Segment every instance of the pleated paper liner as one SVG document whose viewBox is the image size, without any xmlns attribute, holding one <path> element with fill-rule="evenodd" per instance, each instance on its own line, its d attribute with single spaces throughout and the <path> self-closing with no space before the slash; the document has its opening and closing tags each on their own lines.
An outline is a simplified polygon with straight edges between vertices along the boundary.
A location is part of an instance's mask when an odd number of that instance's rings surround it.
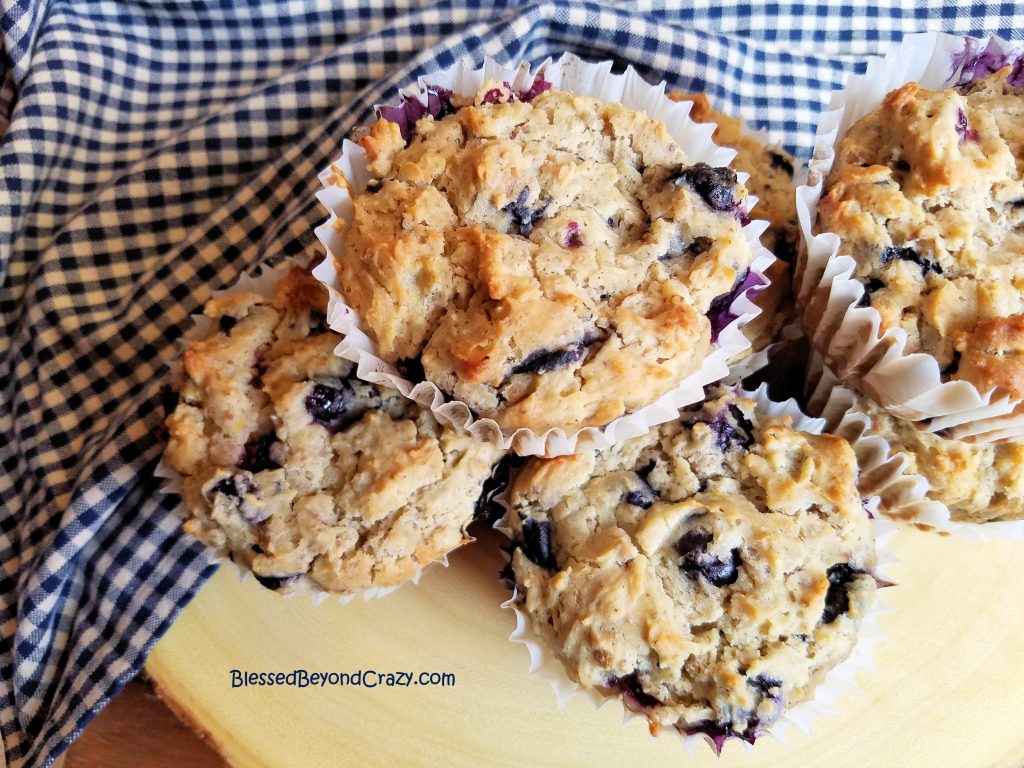
<svg viewBox="0 0 1024 768">
<path fill-rule="evenodd" d="M 825 418 L 827 431 L 845 438 L 854 446 L 861 472 L 861 486 L 863 494 L 879 497 L 878 513 L 894 521 L 912 524 L 921 529 L 970 538 L 1024 538 L 1024 520 L 975 523 L 963 522 L 952 519 L 949 509 L 941 500 L 933 497 L 930 482 L 923 476 L 909 471 L 907 459 L 882 436 L 873 430 L 870 417 L 856 409 L 861 397 L 855 392 L 840 385 L 837 376 L 825 367 L 820 357 L 815 355 L 808 374 L 809 395 L 808 410 Z"/>
<path fill-rule="evenodd" d="M 809 734 L 815 720 L 835 714 L 838 710 L 838 701 L 842 696 L 861 692 L 856 676 L 873 670 L 873 650 L 886 637 L 878 625 L 879 616 L 892 611 L 885 604 L 885 589 L 879 589 L 875 607 L 864 618 L 858 632 L 858 638 L 849 657 L 828 672 L 823 682 L 814 689 L 813 697 L 790 707 L 771 727 L 758 732 L 757 739 L 772 737 L 784 745 L 794 732 Z M 547 681 L 553 689 L 560 708 L 564 709 L 573 696 L 579 695 L 593 704 L 595 710 L 605 706 L 622 706 L 625 723 L 637 718 L 646 722 L 647 718 L 626 707 L 618 696 L 605 696 L 595 690 L 582 688 L 570 679 L 546 639 L 532 630 L 528 616 L 518 607 L 518 589 L 501 607 L 514 613 L 517 625 L 508 639 L 525 647 L 530 659 L 530 672 Z M 764 417 L 790 416 L 794 429 L 820 435 L 825 430 L 826 420 L 808 416 L 802 412 L 795 401 L 776 402 L 768 398 L 767 387 L 763 386 L 752 392 L 740 390 L 756 402 L 756 415 Z M 875 514 L 878 499 L 870 499 L 865 507 L 873 516 L 871 527 L 876 549 L 876 566 L 871 570 L 880 586 L 892 587 L 888 569 L 897 562 L 888 544 L 897 527 L 892 522 Z M 704 734 L 685 735 L 673 728 L 662 728 L 657 738 L 678 738 L 688 754 L 703 741 L 718 754 L 722 746 Z M 505 515 L 494 527 L 511 539 L 507 490 L 496 499 L 505 508 Z M 757 746 L 737 738 L 752 753 Z"/>
<path fill-rule="evenodd" d="M 757 278 L 732 302 L 728 313 L 735 318 L 719 333 L 717 346 L 697 370 L 651 404 L 600 427 L 587 427 L 570 434 L 555 428 L 539 434 L 524 428 L 513 431 L 501 428 L 494 420 L 477 417 L 464 402 L 449 399 L 431 382 L 413 383 L 376 355 L 376 345 L 362 329 L 359 316 L 345 301 L 334 260 L 344 251 L 347 226 L 355 213 L 346 179 L 355 189 L 363 189 L 369 177 L 363 149 L 347 139 L 337 160 L 319 174 L 324 188 L 316 195 L 331 217 L 315 230 L 329 257 L 313 272 L 330 290 L 328 321 L 344 337 L 337 354 L 356 363 L 359 378 L 395 389 L 433 411 L 440 421 L 470 432 L 475 438 L 493 442 L 522 455 L 563 455 L 587 448 L 605 448 L 648 431 L 653 426 L 672 419 L 679 408 L 703 399 L 703 387 L 726 376 L 729 360 L 744 353 L 750 346 L 740 329 L 760 312 L 751 302 L 752 292 L 769 283 L 763 272 L 774 262 L 774 256 L 758 241 L 767 224 L 754 220 L 742 229 L 755 254 L 749 273 Z M 548 60 L 536 70 L 555 87 L 645 111 L 651 118 L 660 120 L 693 163 L 702 161 L 714 166 L 728 166 L 736 152 L 715 145 L 710 138 L 715 126 L 689 120 L 690 102 L 676 103 L 664 96 L 665 84 L 649 85 L 631 67 L 623 74 L 611 73 L 612 62 L 589 63 L 567 53 L 555 61 Z M 466 63 L 420 78 L 419 85 L 404 92 L 405 99 L 417 100 L 426 113 L 438 101 L 432 87 L 441 87 L 461 95 L 474 95 L 488 78 L 508 82 L 517 92 L 531 89 L 537 76 L 526 63 L 508 69 L 489 59 L 476 70 Z M 748 196 L 748 210 L 757 200 Z"/>
<path fill-rule="evenodd" d="M 288 583 L 285 589 L 266 589 L 289 599 L 300 595 L 317 605 L 331 597 L 345 605 L 358 597 L 367 601 L 388 595 L 407 583 L 418 584 L 424 569 L 436 564 L 448 567 L 447 555 L 418 568 L 409 580 L 401 584 L 387 587 L 372 587 L 355 593 L 341 594 L 322 590 L 314 582 L 304 575 Z M 251 292 L 267 296 L 272 295 L 275 285 L 293 268 L 305 268 L 300 264 L 289 260 L 276 267 L 260 264 L 249 272 L 242 274 L 233 286 L 223 291 L 217 292 L 214 297 L 232 296 Z M 182 476 L 160 460 L 154 474 L 163 480 L 160 492 L 181 497 Z M 235 571 L 241 581 L 260 581 L 251 570 L 231 558 L 226 550 L 210 550 L 216 554 L 211 557 L 211 561 Z M 193 326 L 179 343 L 182 353 L 190 340 L 206 337 L 210 329 L 210 319 L 201 314 L 193 315 Z M 180 353 L 178 359 L 170 366 L 169 381 L 177 381 L 181 374 Z M 183 521 L 189 517 L 183 501 L 179 501 L 179 510 Z M 469 538 L 463 545 L 473 540 Z"/>
<path fill-rule="evenodd" d="M 947 88 L 992 73 L 1007 63 L 1020 62 L 1022 44 L 1006 42 L 996 37 L 980 40 L 939 33 L 909 35 L 883 58 L 870 58 L 865 74 L 851 77 L 844 88 L 834 93 L 828 110 L 821 117 L 806 186 L 798 188 L 797 210 L 806 253 L 797 277 L 797 293 L 804 312 L 804 326 L 830 366 L 842 378 L 903 419 L 922 422 L 924 429 L 971 441 L 989 442 L 1024 438 L 1024 402 L 1001 390 L 981 392 L 969 381 L 943 381 L 937 359 L 924 352 L 907 353 L 907 333 L 896 327 L 881 333 L 881 316 L 875 308 L 857 306 L 865 291 L 862 283 L 854 278 L 855 260 L 842 252 L 839 237 L 829 232 L 814 233 L 817 206 L 822 196 L 824 181 L 834 162 L 836 144 L 856 121 L 879 106 L 887 92 L 912 81 L 932 89 Z"/>
<path fill-rule="evenodd" d="M 858 483 L 862 496 L 877 500 L 872 513 L 890 521 L 944 534 L 976 538 L 1024 538 L 1024 521 L 1001 521 L 981 523 L 960 522 L 953 519 L 946 504 L 931 495 L 931 487 L 927 478 L 911 470 L 909 461 L 874 429 L 870 416 L 857 408 L 865 398 L 854 390 L 843 385 L 794 324 L 783 329 L 783 339 L 743 362 L 749 365 L 735 367 L 729 382 L 743 382 L 746 387 L 766 386 L 772 397 L 791 397 L 798 401 L 805 412 L 824 419 L 825 431 L 845 438 L 852 446 L 857 456 L 860 472 Z"/>
</svg>

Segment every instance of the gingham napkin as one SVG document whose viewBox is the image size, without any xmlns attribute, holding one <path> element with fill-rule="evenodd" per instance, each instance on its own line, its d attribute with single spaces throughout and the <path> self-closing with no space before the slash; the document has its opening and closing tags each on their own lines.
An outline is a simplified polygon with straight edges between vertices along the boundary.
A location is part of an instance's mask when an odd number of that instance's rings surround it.
<svg viewBox="0 0 1024 768">
<path fill-rule="evenodd" d="M 9 766 L 47 766 L 142 665 L 147 652 L 212 570 L 201 546 L 182 535 L 170 500 L 160 499 L 152 473 L 161 449 L 162 394 L 175 344 L 207 297 L 261 260 L 277 260 L 313 249 L 312 226 L 322 218 L 313 197 L 317 171 L 331 160 L 348 130 L 369 118 L 374 103 L 394 97 L 396 88 L 461 57 L 540 61 L 565 51 L 635 65 L 644 76 L 690 90 L 706 89 L 715 102 L 806 156 L 826 95 L 872 54 L 911 31 L 936 30 L 1017 37 L 1023 28 L 1020 7 L 996 3 L 924 2 L 807 2 L 743 3 L 701 0 L 678 9 L 674 3 L 437 2 L 223 0 L 209 3 L 2 0 L 3 57 L 0 63 L 0 388 L 0 500 L 0 728 Z"/>
</svg>

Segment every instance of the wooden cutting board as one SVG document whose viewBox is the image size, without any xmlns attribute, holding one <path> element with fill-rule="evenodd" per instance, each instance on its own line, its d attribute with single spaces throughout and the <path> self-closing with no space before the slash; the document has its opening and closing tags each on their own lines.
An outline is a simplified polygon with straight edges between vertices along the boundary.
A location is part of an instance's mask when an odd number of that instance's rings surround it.
<svg viewBox="0 0 1024 768">
<path fill-rule="evenodd" d="M 422 580 L 378 601 L 312 606 L 306 598 L 283 599 L 223 568 L 201 591 L 153 651 L 147 666 L 165 700 L 236 767 L 421 765 L 648 766 L 885 768 L 890 765 L 936 768 L 1015 767 L 1024 766 L 1024 541 L 976 541 L 905 529 L 891 543 L 900 563 L 891 569 L 899 585 L 885 591 L 891 611 L 879 621 L 888 638 L 875 652 L 876 670 L 859 675 L 862 691 L 841 698 L 838 714 L 816 720 L 810 736 L 794 731 L 785 745 L 766 737 L 752 748 L 730 741 L 718 760 L 703 744 L 688 757 L 677 738 L 651 738 L 639 719 L 622 726 L 622 706 L 614 701 L 597 710 L 578 696 L 560 713 L 550 685 L 529 675 L 526 648 L 507 641 L 515 615 L 498 607 L 507 596 L 495 576 L 503 561 L 497 535 L 486 531 L 481 540 L 453 555 L 451 568 L 431 567 Z M 454 687 L 231 687 L 231 669 L 254 672 L 353 672 L 359 670 L 455 673 Z"/>
</svg>

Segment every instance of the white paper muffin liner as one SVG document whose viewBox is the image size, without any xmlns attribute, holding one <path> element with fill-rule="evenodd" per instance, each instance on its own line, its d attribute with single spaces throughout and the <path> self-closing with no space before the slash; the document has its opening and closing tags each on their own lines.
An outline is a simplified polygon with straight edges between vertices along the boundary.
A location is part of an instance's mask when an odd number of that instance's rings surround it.
<svg viewBox="0 0 1024 768">
<path fill-rule="evenodd" d="M 821 117 L 806 184 L 797 190 L 797 212 L 806 251 L 795 287 L 813 343 L 836 373 L 898 416 L 911 421 L 927 421 L 925 429 L 969 441 L 986 442 L 1024 438 L 1024 402 L 1001 390 L 981 392 L 969 381 L 943 381 L 936 358 L 924 352 L 907 353 L 907 333 L 896 327 L 880 333 L 881 316 L 875 308 L 857 306 L 865 291 L 862 283 L 854 278 L 855 259 L 840 253 L 840 238 L 832 232 L 814 233 L 817 206 L 822 196 L 824 181 L 834 164 L 836 144 L 856 121 L 879 106 L 887 92 L 912 81 L 932 89 L 947 88 L 990 73 L 1019 58 L 1024 46 L 994 37 L 982 40 L 939 33 L 910 34 L 883 58 L 871 58 L 864 74 L 851 77 L 843 89 L 833 93 L 829 108 Z"/>
<path fill-rule="evenodd" d="M 940 501 L 929 497 L 930 483 L 924 476 L 908 471 L 908 461 L 881 436 L 873 431 L 870 417 L 853 409 L 860 398 L 857 393 L 841 385 L 837 376 L 825 367 L 820 357 L 814 353 L 808 372 L 808 383 L 811 389 L 807 410 L 825 419 L 827 432 L 846 438 L 854 448 L 860 469 L 859 486 L 863 495 L 877 497 L 878 503 L 875 513 L 896 522 L 913 524 L 942 533 L 976 539 L 1024 539 L 1024 520 L 970 523 L 953 520 L 946 505 Z"/>
<path fill-rule="evenodd" d="M 336 353 L 357 363 L 357 375 L 364 380 L 394 388 L 433 411 L 440 421 L 471 433 L 475 438 L 493 442 L 522 455 L 564 455 L 586 448 L 605 448 L 642 433 L 674 417 L 680 407 L 702 400 L 704 386 L 727 375 L 728 361 L 751 347 L 740 328 L 760 313 L 748 296 L 753 286 L 739 295 L 729 308 L 735 319 L 720 331 L 715 349 L 704 360 L 699 369 L 648 406 L 618 418 L 603 427 L 587 427 L 571 434 L 557 428 L 538 434 L 524 427 L 514 431 L 501 428 L 493 419 L 477 418 L 463 401 L 449 400 L 431 381 L 414 384 L 377 356 L 375 343 L 362 331 L 357 313 L 345 303 L 333 257 L 343 252 L 347 226 L 354 216 L 353 202 L 341 174 L 358 190 L 364 187 L 369 178 L 363 149 L 347 139 L 337 160 L 319 174 L 323 187 L 316 196 L 329 214 L 329 219 L 315 229 L 329 256 L 313 272 L 330 290 L 328 321 L 332 328 L 345 336 Z M 691 102 L 673 102 L 664 96 L 665 84 L 651 86 L 630 67 L 623 75 L 611 73 L 612 62 L 589 63 L 567 53 L 556 61 L 548 60 L 537 69 L 555 87 L 645 111 L 651 118 L 660 120 L 693 163 L 702 161 L 714 166 L 727 166 L 736 154 L 733 150 L 717 146 L 711 139 L 715 124 L 699 124 L 688 118 Z M 515 68 L 506 68 L 489 59 L 477 69 L 462 61 L 450 69 L 419 78 L 419 85 L 403 93 L 427 105 L 426 85 L 440 86 L 461 95 L 474 95 L 488 78 L 510 83 L 515 90 L 529 89 L 535 76 L 526 62 Z M 755 255 L 749 271 L 767 285 L 764 273 L 775 258 L 758 240 L 768 224 L 754 219 L 742 229 Z M 747 211 L 756 203 L 756 197 L 747 196 Z"/>
<path fill-rule="evenodd" d="M 226 552 L 207 547 L 214 554 L 210 560 L 220 566 L 232 569 L 238 575 L 240 582 L 251 580 L 259 584 L 260 589 L 277 594 L 282 598 L 291 599 L 301 595 L 315 606 L 329 599 L 334 599 L 344 605 L 359 597 L 366 601 L 386 596 L 408 583 L 418 584 L 424 569 L 436 564 L 448 567 L 447 555 L 417 569 L 411 578 L 401 584 L 389 587 L 371 587 L 356 593 L 342 594 L 322 590 L 305 575 L 288 584 L 285 590 L 268 589 L 259 583 L 252 571 L 231 559 Z M 277 283 L 292 267 L 305 268 L 300 264 L 289 259 L 274 268 L 260 263 L 252 271 L 242 274 L 230 288 L 215 293 L 211 298 L 229 296 L 252 292 L 267 296 L 271 295 Z M 163 481 L 159 490 L 164 495 L 172 494 L 181 498 L 182 475 L 165 465 L 162 456 L 153 474 Z M 182 353 L 190 340 L 205 337 L 209 331 L 211 320 L 204 315 L 196 314 L 192 316 L 194 326 L 179 341 L 179 348 Z M 169 367 L 168 381 L 177 381 L 181 371 L 181 354 Z M 177 507 L 183 522 L 189 516 L 182 500 Z"/>
<path fill-rule="evenodd" d="M 790 707 L 772 726 L 758 733 L 758 740 L 769 736 L 785 745 L 795 731 L 810 735 L 812 723 L 818 718 L 835 715 L 839 710 L 839 699 L 845 695 L 861 693 L 861 689 L 856 679 L 858 673 L 874 671 L 873 655 L 875 647 L 887 638 L 878 623 L 879 617 L 893 611 L 885 604 L 885 588 L 894 588 L 889 571 L 898 562 L 891 551 L 890 540 L 898 528 L 892 522 L 876 514 L 877 499 L 872 499 L 864 506 L 872 514 L 871 527 L 876 549 L 876 564 L 871 572 L 880 583 L 875 606 L 863 619 L 858 632 L 858 638 L 849 657 L 828 672 L 824 680 L 814 690 L 812 698 Z M 606 696 L 593 689 L 583 689 L 568 677 L 563 666 L 546 639 L 533 631 L 528 618 L 518 605 L 518 589 L 513 589 L 513 595 L 500 606 L 515 613 L 516 626 L 509 637 L 510 641 L 525 646 L 530 658 L 530 672 L 549 683 L 562 710 L 574 695 L 580 695 L 598 709 L 613 702 L 622 707 L 625 723 L 638 718 L 646 723 L 647 718 L 629 709 L 618 696 Z M 765 385 L 752 392 L 740 390 L 742 394 L 755 400 L 757 415 L 767 417 L 790 416 L 795 429 L 815 434 L 825 432 L 826 420 L 809 416 L 802 412 L 794 400 L 771 401 Z M 679 738 L 688 754 L 702 741 L 718 753 L 711 738 L 703 734 L 685 735 L 673 728 L 663 728 L 658 737 Z M 507 491 L 495 498 L 505 510 L 505 515 L 493 526 L 511 539 L 512 535 L 508 518 L 510 512 Z M 736 737 L 730 739 L 741 743 L 751 752 L 756 746 Z"/>
</svg>

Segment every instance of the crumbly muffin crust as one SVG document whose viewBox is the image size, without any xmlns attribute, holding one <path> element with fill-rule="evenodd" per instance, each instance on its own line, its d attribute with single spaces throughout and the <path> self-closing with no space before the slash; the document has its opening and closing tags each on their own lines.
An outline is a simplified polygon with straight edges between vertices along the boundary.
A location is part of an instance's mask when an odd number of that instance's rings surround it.
<svg viewBox="0 0 1024 768">
<path fill-rule="evenodd" d="M 1024 519 L 1024 443 L 967 443 L 919 430 L 912 423 L 895 417 L 865 398 L 861 398 L 855 408 L 870 417 L 872 431 L 887 440 L 893 452 L 903 456 L 907 462 L 906 472 L 923 476 L 930 485 L 929 496 L 947 506 L 954 521 L 976 523 Z"/>
<path fill-rule="evenodd" d="M 763 313 L 743 327 L 743 332 L 751 342 L 753 351 L 759 351 L 777 339 L 780 330 L 795 315 L 792 291 L 792 268 L 795 263 L 798 244 L 798 231 L 793 180 L 796 159 L 782 147 L 768 145 L 746 132 L 741 121 L 714 109 L 705 94 L 688 94 L 679 92 L 667 94 L 673 100 L 694 102 L 689 116 L 697 122 L 717 124 L 712 138 L 718 145 L 736 149 L 737 155 L 730 166 L 750 175 L 745 184 L 750 193 L 758 198 L 758 202 L 750 212 L 750 218 L 769 221 L 764 242 L 778 259 L 765 273 L 771 284 L 758 294 L 754 302 Z"/>
<path fill-rule="evenodd" d="M 372 177 L 365 190 L 352 190 L 355 215 L 338 265 L 346 301 L 355 308 L 382 358 L 405 371 L 418 369 L 445 392 L 505 428 L 564 429 L 599 426 L 653 402 L 699 366 L 711 350 L 717 329 L 714 320 L 752 262 L 752 249 L 742 233 L 744 189 L 730 169 L 691 163 L 660 123 L 623 107 L 553 89 L 518 95 L 505 84 L 491 82 L 466 102 L 449 95 L 439 120 L 428 116 L 417 121 L 407 143 L 400 125 L 381 119 L 361 139 Z"/>
<path fill-rule="evenodd" d="M 851 652 L 861 620 L 875 599 L 874 550 L 868 519 L 855 487 L 856 461 L 850 445 L 838 437 L 797 432 L 781 420 L 756 423 L 752 403 L 721 387 L 704 405 L 685 411 L 680 419 L 608 450 L 546 460 L 532 459 L 512 483 L 509 519 L 516 545 L 510 563 L 521 605 L 536 632 L 546 638 L 574 681 L 607 695 L 623 695 L 626 705 L 646 715 L 653 724 L 721 739 L 734 735 L 751 740 L 791 705 L 809 696 L 825 674 Z"/>
<path fill-rule="evenodd" d="M 287 591 L 305 585 L 342 594 L 399 584 L 468 540 L 464 530 L 473 519 L 476 501 L 501 451 L 441 427 L 430 414 L 395 391 L 380 389 L 355 377 L 353 364 L 333 354 L 338 338 L 324 324 L 325 290 L 305 271 L 294 268 L 279 281 L 272 296 L 249 293 L 213 298 L 203 310 L 211 322 L 208 337 L 192 341 L 184 355 L 179 404 L 167 420 L 170 435 L 164 462 L 182 475 L 182 493 L 189 516 L 185 529 L 251 571 L 264 586 Z"/>
<path fill-rule="evenodd" d="M 908 334 L 907 352 L 925 352 L 936 357 L 945 379 L 970 381 L 983 392 L 999 386 L 1017 398 L 1024 397 L 1024 186 L 1021 176 L 1024 152 L 1024 92 L 1008 84 L 1009 67 L 972 83 L 944 90 L 929 90 L 911 82 L 889 93 L 880 107 L 857 122 L 839 144 L 819 209 L 818 229 L 836 233 L 842 240 L 841 251 L 857 260 L 856 277 L 866 286 L 862 306 L 872 305 L 881 314 L 883 329 L 901 328 Z"/>
</svg>

